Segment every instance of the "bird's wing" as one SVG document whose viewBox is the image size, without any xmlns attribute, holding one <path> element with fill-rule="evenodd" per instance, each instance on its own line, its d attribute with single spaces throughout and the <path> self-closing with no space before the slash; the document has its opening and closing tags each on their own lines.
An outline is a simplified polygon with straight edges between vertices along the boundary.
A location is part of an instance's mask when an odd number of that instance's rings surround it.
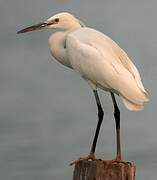
<svg viewBox="0 0 157 180">
<path fill-rule="evenodd" d="M 134 65 L 120 48 L 118 50 L 118 45 L 108 37 L 97 31 L 87 28 L 83 28 L 79 30 L 68 35 L 67 40 L 67 54 L 73 68 L 81 74 L 84 78 L 89 80 L 101 87 L 111 90 L 117 91 L 121 95 L 130 101 L 139 104 L 143 104 L 143 102 L 147 100 L 146 93 L 142 84 L 139 73 Z"/>
<path fill-rule="evenodd" d="M 76 32 L 74 32 L 75 38 L 78 38 L 80 41 L 81 42 L 93 47 L 100 50 L 98 51 L 101 52 L 104 57 L 105 57 L 107 53 L 108 55 L 112 56 L 111 60 L 113 61 L 117 61 L 120 64 L 131 73 L 135 80 L 139 88 L 145 93 L 147 93 L 146 92 L 142 83 L 140 75 L 137 69 L 128 56 L 112 39 L 105 35 L 100 32 L 90 28 L 83 28 Z"/>
<path fill-rule="evenodd" d="M 115 43 L 114 42 L 113 50 L 115 50 L 116 51 L 118 55 L 118 59 L 120 60 L 122 65 L 132 74 L 135 79 L 136 82 L 139 88 L 145 93 L 146 93 L 146 90 L 145 90 L 143 85 L 141 79 L 140 75 L 136 67 L 132 62 L 126 53 Z"/>
</svg>

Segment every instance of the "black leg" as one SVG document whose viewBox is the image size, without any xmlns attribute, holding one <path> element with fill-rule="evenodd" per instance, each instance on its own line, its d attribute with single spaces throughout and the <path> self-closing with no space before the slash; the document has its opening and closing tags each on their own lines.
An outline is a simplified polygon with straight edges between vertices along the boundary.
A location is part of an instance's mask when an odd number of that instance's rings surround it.
<svg viewBox="0 0 157 180">
<path fill-rule="evenodd" d="M 92 152 L 94 155 L 95 152 L 97 141 L 99 133 L 103 118 L 104 114 L 101 104 L 98 94 L 97 90 L 93 90 L 96 101 L 97 106 L 98 110 L 98 121 L 95 134 L 91 150 L 91 154 Z"/>
<path fill-rule="evenodd" d="M 116 100 L 114 95 L 111 91 L 111 95 L 114 107 L 114 114 L 116 125 L 116 137 L 117 151 L 116 159 L 119 160 L 121 160 L 121 149 L 120 134 L 120 111 L 116 102 Z"/>
<path fill-rule="evenodd" d="M 98 121 L 95 134 L 91 149 L 90 154 L 87 156 L 80 157 L 78 160 L 74 161 L 71 163 L 69 164 L 72 165 L 78 163 L 81 161 L 85 160 L 89 160 L 89 159 L 93 160 L 97 159 L 95 157 L 95 151 L 98 137 L 99 133 L 103 118 L 104 114 L 100 101 L 97 90 L 93 90 L 94 95 L 95 97 L 98 110 Z"/>
</svg>

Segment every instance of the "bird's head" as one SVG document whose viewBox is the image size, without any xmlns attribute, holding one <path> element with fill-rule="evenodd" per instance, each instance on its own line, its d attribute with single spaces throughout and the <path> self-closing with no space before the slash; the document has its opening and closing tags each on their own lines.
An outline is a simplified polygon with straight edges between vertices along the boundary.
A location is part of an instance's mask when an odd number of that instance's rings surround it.
<svg viewBox="0 0 157 180">
<path fill-rule="evenodd" d="M 61 13 L 59 13 L 51 17 L 45 21 L 45 22 L 34 25 L 23 29 L 17 32 L 18 33 L 23 33 L 37 30 L 46 28 L 53 29 L 57 29 L 69 31 L 76 29 L 80 27 L 81 27 L 80 22 L 79 20 L 69 13 L 65 12 Z"/>
</svg>

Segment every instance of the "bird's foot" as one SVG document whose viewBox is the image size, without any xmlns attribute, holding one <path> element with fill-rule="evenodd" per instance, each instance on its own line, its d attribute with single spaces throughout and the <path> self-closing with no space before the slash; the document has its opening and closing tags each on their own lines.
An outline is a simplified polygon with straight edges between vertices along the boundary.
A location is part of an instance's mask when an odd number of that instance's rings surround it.
<svg viewBox="0 0 157 180">
<path fill-rule="evenodd" d="M 73 165 L 85 160 L 89 161 L 90 159 L 92 161 L 97 160 L 95 156 L 95 153 L 90 153 L 89 155 L 80 157 L 79 159 L 74 161 L 69 164 L 72 165 Z"/>
<path fill-rule="evenodd" d="M 111 160 L 104 161 L 107 163 L 120 163 L 126 165 L 132 165 L 130 162 L 124 161 L 120 158 L 117 156 L 115 159 Z"/>
</svg>

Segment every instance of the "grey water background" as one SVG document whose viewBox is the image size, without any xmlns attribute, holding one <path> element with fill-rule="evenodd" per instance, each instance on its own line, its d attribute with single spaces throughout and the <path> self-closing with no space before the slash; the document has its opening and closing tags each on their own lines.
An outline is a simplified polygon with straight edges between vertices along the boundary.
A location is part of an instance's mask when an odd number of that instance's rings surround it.
<svg viewBox="0 0 157 180">
<path fill-rule="evenodd" d="M 88 153 L 89 152 L 97 121 L 97 114 L 96 107 L 93 95 L 88 85 L 77 74 L 61 65 L 52 58 L 50 54 L 47 42 L 48 38 L 53 31 L 51 30 L 45 30 L 27 34 L 17 35 L 16 32 L 22 28 L 43 21 L 52 15 L 58 12 L 65 11 L 71 12 L 81 19 L 85 24 L 101 31 L 113 38 L 129 55 L 140 71 L 144 84 L 150 95 L 150 102 L 146 104 L 144 110 L 138 113 L 127 111 L 119 98 L 117 98 L 121 110 L 123 159 L 135 162 L 137 169 L 137 180 L 155 180 L 157 176 L 157 123 L 156 119 L 157 113 L 157 70 L 157 4 L 157 0 L 121 0 L 117 1 L 111 0 L 50 0 L 1 0 L 0 3 L 0 179 L 3 180 L 67 180 L 72 179 L 73 168 L 68 165 L 70 161 Z M 100 158 L 109 159 L 114 158 L 115 150 L 115 137 L 113 113 L 113 108 L 109 94 L 100 90 L 100 96 L 105 112 L 105 116 L 98 143 L 97 150 L 97 156 Z"/>
</svg>

